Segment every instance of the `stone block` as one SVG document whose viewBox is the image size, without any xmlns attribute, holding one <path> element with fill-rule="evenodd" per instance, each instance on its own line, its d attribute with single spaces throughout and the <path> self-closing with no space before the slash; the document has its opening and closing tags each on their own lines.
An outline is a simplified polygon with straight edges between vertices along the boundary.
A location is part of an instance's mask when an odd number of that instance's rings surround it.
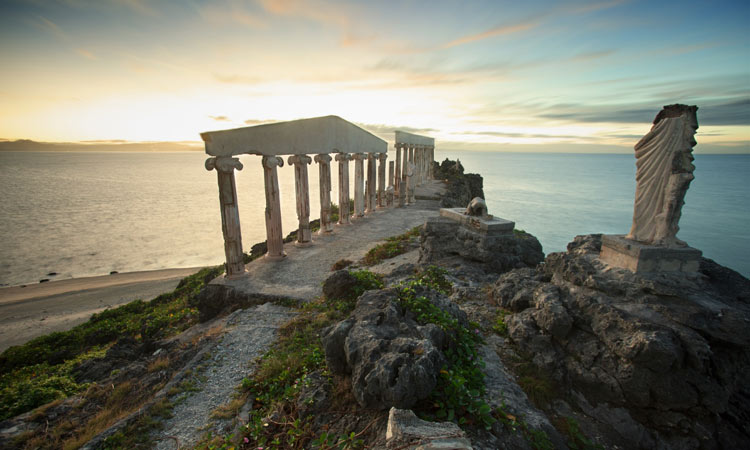
<svg viewBox="0 0 750 450">
<path fill-rule="evenodd" d="M 451 422 L 428 422 L 420 419 L 410 410 L 391 408 L 389 412 L 389 416 L 386 434 L 386 445 L 389 449 L 436 450 L 441 449 L 464 450 L 472 450 L 471 442 L 457 425 Z"/>
<path fill-rule="evenodd" d="M 621 235 L 603 235 L 601 250 L 599 257 L 600 260 L 612 266 L 625 268 L 635 273 L 677 272 L 688 273 L 694 273 L 698 271 L 702 252 L 692 247 L 672 248 L 650 245 L 628 239 Z"/>
<path fill-rule="evenodd" d="M 501 234 L 512 234 L 515 226 L 515 222 L 489 215 L 485 217 L 481 217 L 471 216 L 464 214 L 466 208 L 440 208 L 440 215 L 458 222 L 463 226 L 469 229 L 477 231 L 482 234 L 488 234 L 492 235 Z"/>
</svg>

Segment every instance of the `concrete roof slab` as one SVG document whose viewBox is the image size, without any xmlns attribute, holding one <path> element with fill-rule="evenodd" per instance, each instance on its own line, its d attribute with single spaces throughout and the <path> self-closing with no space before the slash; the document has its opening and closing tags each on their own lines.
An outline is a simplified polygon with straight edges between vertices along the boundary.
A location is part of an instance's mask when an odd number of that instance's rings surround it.
<svg viewBox="0 0 750 450">
<path fill-rule="evenodd" d="M 434 138 L 429 137 L 410 133 L 396 130 L 395 133 L 395 142 L 400 143 L 418 145 L 423 145 L 430 146 L 434 147 Z"/>
<path fill-rule="evenodd" d="M 388 143 L 369 132 L 337 116 L 332 115 L 321 117 L 274 123 L 226 130 L 213 131 L 201 133 L 206 153 L 213 156 L 229 156 L 241 154 L 273 155 L 311 154 L 337 152 L 354 153 L 386 153 Z"/>
</svg>

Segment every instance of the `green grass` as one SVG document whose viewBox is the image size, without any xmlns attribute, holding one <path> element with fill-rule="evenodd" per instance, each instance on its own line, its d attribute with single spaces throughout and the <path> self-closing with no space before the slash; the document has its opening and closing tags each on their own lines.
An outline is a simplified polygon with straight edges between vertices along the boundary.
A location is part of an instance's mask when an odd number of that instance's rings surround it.
<svg viewBox="0 0 750 450">
<path fill-rule="evenodd" d="M 386 259 L 389 259 L 404 253 L 408 250 L 410 241 L 420 235 L 421 226 L 417 226 L 405 233 L 404 234 L 387 238 L 385 243 L 380 244 L 369 250 L 363 259 L 363 263 L 368 266 L 376 265 Z"/>
<path fill-rule="evenodd" d="M 103 357 L 106 349 L 122 336 L 130 336 L 141 342 L 150 342 L 176 334 L 197 323 L 199 314 L 190 302 L 205 284 L 223 271 L 222 266 L 204 269 L 183 279 L 173 292 L 161 295 L 148 302 L 139 300 L 93 315 L 90 320 L 65 332 L 57 332 L 36 338 L 23 345 L 11 347 L 0 355 L 0 421 L 30 410 L 54 400 L 67 397 L 86 389 L 89 385 L 76 383 L 72 374 L 73 369 L 83 360 Z"/>
</svg>

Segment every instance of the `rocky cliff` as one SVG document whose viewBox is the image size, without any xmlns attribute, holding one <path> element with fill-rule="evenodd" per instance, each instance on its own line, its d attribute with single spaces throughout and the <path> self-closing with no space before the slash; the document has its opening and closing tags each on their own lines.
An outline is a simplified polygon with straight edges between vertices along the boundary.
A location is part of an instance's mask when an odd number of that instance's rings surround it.
<svg viewBox="0 0 750 450">
<path fill-rule="evenodd" d="M 433 177 L 439 180 L 441 179 L 446 181 L 448 185 L 447 191 L 441 200 L 441 207 L 465 207 L 473 198 L 478 197 L 484 198 L 483 185 L 483 180 L 482 176 L 478 174 L 464 173 L 464 167 L 461 165 L 460 160 L 452 161 L 446 158 L 442 163 L 433 162 Z"/>
<path fill-rule="evenodd" d="M 513 312 L 505 320 L 509 337 L 520 352 L 528 355 L 539 371 L 549 374 L 558 388 L 557 409 L 579 409 L 593 431 L 605 442 L 625 448 L 691 449 L 748 448 L 750 443 L 750 281 L 733 271 L 706 259 L 702 260 L 699 273 L 690 276 L 664 273 L 650 276 L 637 276 L 626 270 L 607 267 L 598 258 L 602 235 L 577 236 L 568 246 L 567 252 L 550 254 L 536 269 L 517 269 L 501 276 L 493 286 L 490 296 L 497 305 Z"/>
</svg>

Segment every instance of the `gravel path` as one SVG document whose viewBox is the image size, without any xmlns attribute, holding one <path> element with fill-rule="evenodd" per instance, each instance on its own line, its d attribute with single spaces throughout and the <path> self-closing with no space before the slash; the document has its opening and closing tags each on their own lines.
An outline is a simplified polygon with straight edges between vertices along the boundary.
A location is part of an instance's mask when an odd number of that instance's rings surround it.
<svg viewBox="0 0 750 450">
<path fill-rule="evenodd" d="M 171 450 L 177 448 L 192 448 L 204 432 L 204 428 L 210 420 L 210 412 L 231 400 L 234 389 L 238 386 L 243 378 L 252 372 L 251 362 L 266 351 L 275 340 L 278 328 L 295 315 L 291 309 L 267 303 L 262 305 L 244 310 L 235 311 L 228 319 L 224 334 L 210 351 L 210 358 L 203 369 L 194 371 L 192 379 L 199 391 L 187 393 L 186 397 L 177 404 L 173 411 L 173 417 L 164 422 L 164 428 L 154 437 L 158 442 L 156 448 L 162 450 Z"/>
</svg>

